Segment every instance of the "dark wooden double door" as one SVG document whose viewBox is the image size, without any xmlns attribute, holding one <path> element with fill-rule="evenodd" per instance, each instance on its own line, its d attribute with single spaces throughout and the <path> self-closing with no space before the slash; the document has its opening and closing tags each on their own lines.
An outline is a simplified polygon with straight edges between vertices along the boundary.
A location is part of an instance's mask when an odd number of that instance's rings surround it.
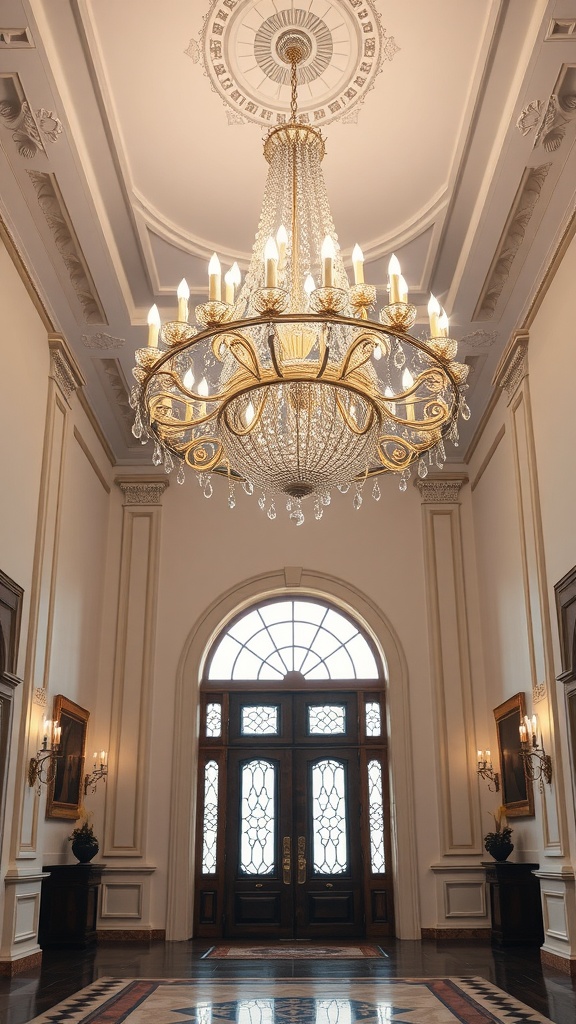
<svg viewBox="0 0 576 1024">
<path fill-rule="evenodd" d="M 220 850 L 212 880 L 216 885 L 212 891 L 207 874 L 200 875 L 197 933 L 232 938 L 352 938 L 372 934 L 389 934 L 392 927 L 390 880 L 380 872 L 375 875 L 370 866 L 370 829 L 366 772 L 369 759 L 375 755 L 385 771 L 385 751 L 363 750 L 359 727 L 359 693 L 285 693 L 272 699 L 260 693 L 230 694 L 225 701 L 228 723 L 226 749 L 220 753 L 225 785 L 219 786 Z M 214 917 L 215 929 L 205 915 Z M 367 930 L 367 911 L 372 927 Z M 381 920 L 374 928 L 374 915 Z"/>
</svg>

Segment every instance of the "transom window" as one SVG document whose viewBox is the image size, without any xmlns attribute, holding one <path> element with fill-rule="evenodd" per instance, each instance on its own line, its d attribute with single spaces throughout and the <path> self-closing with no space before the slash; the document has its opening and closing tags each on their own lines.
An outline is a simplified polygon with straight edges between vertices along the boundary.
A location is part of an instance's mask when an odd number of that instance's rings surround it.
<svg viewBox="0 0 576 1024">
<path fill-rule="evenodd" d="M 231 624 L 214 647 L 208 670 L 208 680 L 244 680 L 289 681 L 296 676 L 308 680 L 375 680 L 380 676 L 375 656 L 367 639 L 354 622 L 341 612 L 321 602 L 310 599 L 281 599 L 265 603 L 244 613 Z"/>
</svg>

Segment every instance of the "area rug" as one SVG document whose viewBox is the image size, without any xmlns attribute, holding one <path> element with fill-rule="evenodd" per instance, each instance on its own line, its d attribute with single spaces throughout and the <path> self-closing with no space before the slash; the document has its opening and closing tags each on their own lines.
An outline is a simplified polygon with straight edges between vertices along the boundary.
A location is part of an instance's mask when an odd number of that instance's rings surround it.
<svg viewBox="0 0 576 1024">
<path fill-rule="evenodd" d="M 359 980 L 344 981 L 340 978 L 263 980 L 243 978 L 239 979 L 206 980 L 176 979 L 102 979 L 33 1020 L 32 1024 L 182 1024 L 189 1021 L 198 1024 L 328 1024 L 514 1024 L 552 1024 L 549 1020 L 481 978 L 462 978 Z"/>
<path fill-rule="evenodd" d="M 250 945 L 230 944 L 218 944 L 209 949 L 203 958 L 230 959 L 321 959 L 344 958 L 383 957 L 387 955 L 376 945 L 361 944 L 351 945 L 306 943 L 293 944 L 279 942 L 268 945 L 260 943 Z"/>
</svg>

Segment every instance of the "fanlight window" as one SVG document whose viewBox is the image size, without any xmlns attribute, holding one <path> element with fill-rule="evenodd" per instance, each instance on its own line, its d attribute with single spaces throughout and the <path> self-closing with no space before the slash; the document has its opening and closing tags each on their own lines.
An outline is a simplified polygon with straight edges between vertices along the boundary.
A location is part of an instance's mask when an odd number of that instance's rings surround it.
<svg viewBox="0 0 576 1024">
<path fill-rule="evenodd" d="M 248 611 L 234 621 L 216 645 L 209 667 L 208 678 L 212 680 L 251 680 L 282 681 L 291 674 L 296 673 L 307 680 L 373 680 L 379 678 L 377 663 L 369 643 L 356 624 L 342 613 L 327 605 L 313 600 L 282 599 L 263 604 Z"/>
</svg>

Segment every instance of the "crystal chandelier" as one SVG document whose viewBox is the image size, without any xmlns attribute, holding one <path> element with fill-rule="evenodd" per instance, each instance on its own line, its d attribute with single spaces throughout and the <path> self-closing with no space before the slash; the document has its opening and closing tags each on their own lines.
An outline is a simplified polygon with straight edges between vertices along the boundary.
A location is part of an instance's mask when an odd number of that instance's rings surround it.
<svg viewBox="0 0 576 1024">
<path fill-rule="evenodd" d="M 448 320 L 433 296 L 429 304 L 430 336 L 418 339 L 408 333 L 418 316 L 395 256 L 389 262 L 388 300 L 377 320 L 368 318 L 376 300 L 376 288 L 364 281 L 362 252 L 357 245 L 353 252 L 354 284 L 350 286 L 339 250 L 320 165 L 326 148 L 320 132 L 299 120 L 297 112 L 297 67 L 309 55 L 310 41 L 305 33 L 295 29 L 284 32 L 277 44 L 278 55 L 292 70 L 291 120 L 270 130 L 263 149 L 269 168 L 259 226 L 248 270 L 242 287 L 236 263 L 226 275 L 223 298 L 220 263 L 215 253 L 209 264 L 209 297 L 195 309 L 195 324 L 190 323 L 186 281 L 178 289 L 178 319 L 161 325 L 156 306 L 149 313 L 148 347 L 137 350 L 131 402 L 135 410 L 134 434 L 144 442 L 154 440 L 153 462 L 170 472 L 177 466 L 177 482 L 183 482 L 187 466 L 196 471 L 206 497 L 212 494 L 211 474 L 224 475 L 228 479 L 230 508 L 235 504 L 235 488 L 239 483 L 249 495 L 260 489 L 259 504 L 273 520 L 279 496 L 285 500 L 288 514 L 299 526 L 304 520 L 303 502 L 308 498 L 319 520 L 334 488 L 346 493 L 352 487 L 354 508 L 361 507 L 365 485 L 371 480 L 373 498 L 381 497 L 376 476 L 390 470 L 400 475 L 400 488 L 405 491 L 414 463 L 425 477 L 429 465 L 441 468 L 445 459 L 444 438 L 458 442 L 457 418 L 470 416 L 464 397 L 468 367 L 456 361 L 457 343 L 448 337 Z"/>
</svg>

